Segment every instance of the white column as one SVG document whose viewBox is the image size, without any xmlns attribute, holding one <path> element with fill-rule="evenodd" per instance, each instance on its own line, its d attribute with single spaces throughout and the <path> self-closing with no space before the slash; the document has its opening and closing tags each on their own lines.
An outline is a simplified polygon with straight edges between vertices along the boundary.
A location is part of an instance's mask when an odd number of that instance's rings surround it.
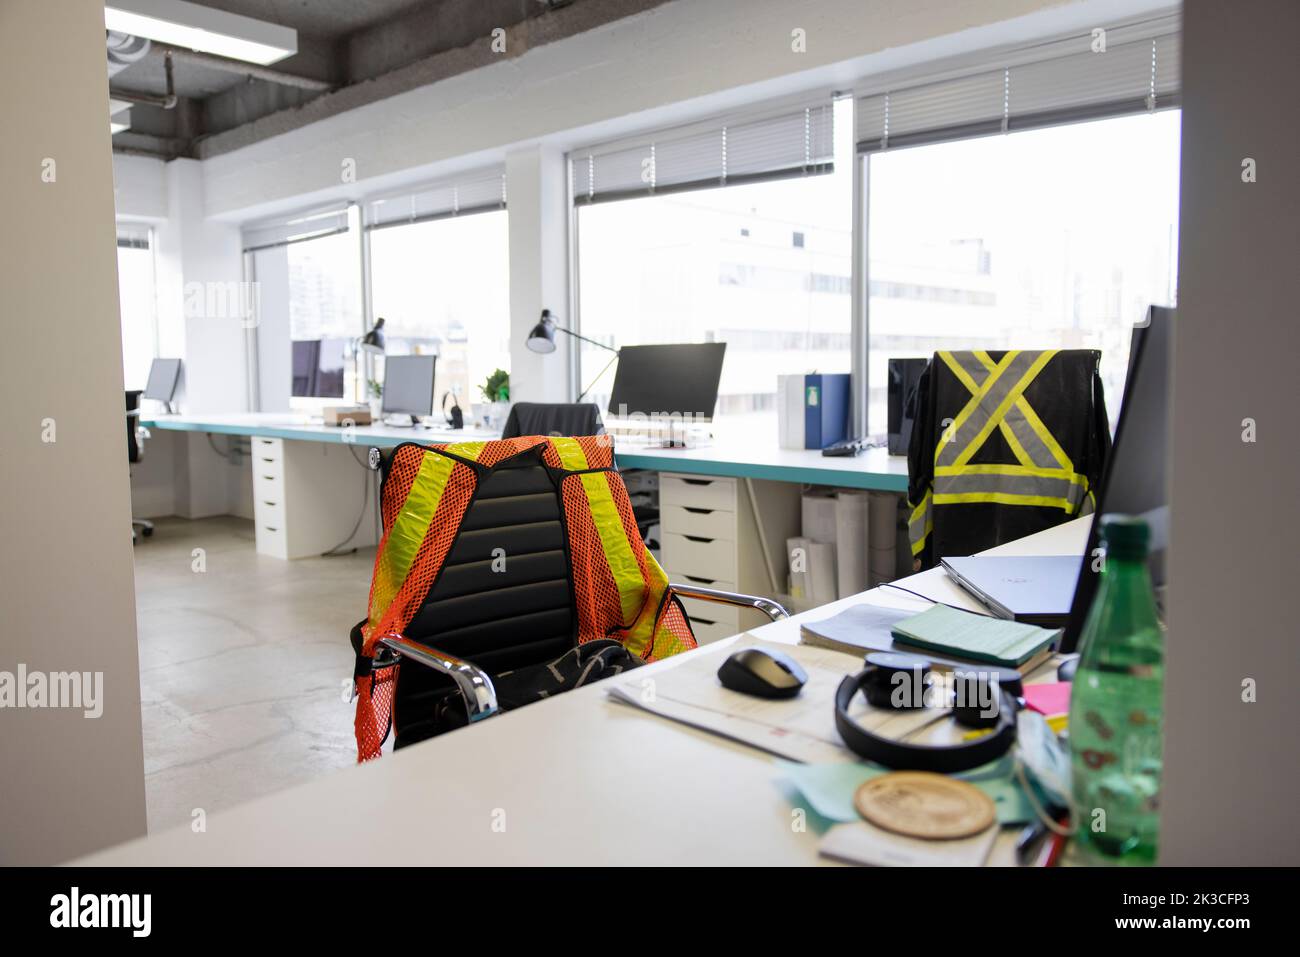
<svg viewBox="0 0 1300 957">
<path fill-rule="evenodd" d="M 246 350 L 249 292 L 243 285 L 242 252 L 238 225 L 205 219 L 203 171 L 197 160 L 175 159 L 164 168 L 169 214 L 166 222 L 157 228 L 160 344 L 165 354 L 174 349 L 183 359 L 182 382 L 176 398 L 181 410 L 188 413 L 246 411 L 248 394 Z"/>
<path fill-rule="evenodd" d="M 537 322 L 543 308 L 549 309 L 560 325 L 569 325 L 568 304 L 568 230 L 569 214 L 565 156 L 557 149 L 536 146 L 509 153 L 506 158 L 509 231 L 511 330 L 511 396 L 514 401 L 569 402 L 575 397 L 570 378 L 571 338 L 557 333 L 557 351 L 541 356 L 525 347 L 526 336 Z"/>
<path fill-rule="evenodd" d="M 6 864 L 49 865 L 142 835 L 146 828 L 139 681 L 114 218 L 114 182 L 104 104 L 108 95 L 101 0 L 6 0 L 0 6 L 0 86 L 6 90 L 6 141 L 0 155 L 7 225 L 0 243 L 0 289 L 4 289 L 7 364 L 2 390 L 8 425 L 0 473 L 5 491 L 0 509 L 5 560 L 0 595 L 6 618 L 0 648 L 0 678 L 7 686 L 0 718 L 0 773 L 4 774 L 0 858 Z M 61 708 L 34 697 L 33 674 L 88 674 L 92 701 Z M 59 704 L 70 704 L 69 686 L 63 682 Z M 20 668 L 28 678 L 14 688 Z"/>
</svg>

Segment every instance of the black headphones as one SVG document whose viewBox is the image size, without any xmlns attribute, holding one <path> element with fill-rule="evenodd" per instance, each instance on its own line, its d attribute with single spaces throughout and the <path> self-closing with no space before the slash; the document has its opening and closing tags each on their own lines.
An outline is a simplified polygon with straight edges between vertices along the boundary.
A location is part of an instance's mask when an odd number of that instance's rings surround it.
<svg viewBox="0 0 1300 957">
<path fill-rule="evenodd" d="M 942 746 L 920 745 L 878 736 L 848 716 L 848 708 L 860 689 L 871 706 L 893 710 L 915 710 L 926 706 L 935 689 L 931 662 L 915 655 L 881 652 L 867 655 L 864 670 L 842 679 L 835 696 L 835 725 L 846 746 L 860 757 L 890 768 L 952 773 L 973 769 L 992 761 L 1009 751 L 1016 739 L 1016 715 L 1021 706 L 1022 684 L 1019 672 L 992 666 L 954 670 L 954 719 L 964 727 L 994 729 L 990 733 L 961 744 Z M 994 702 L 993 713 L 980 704 Z"/>
</svg>

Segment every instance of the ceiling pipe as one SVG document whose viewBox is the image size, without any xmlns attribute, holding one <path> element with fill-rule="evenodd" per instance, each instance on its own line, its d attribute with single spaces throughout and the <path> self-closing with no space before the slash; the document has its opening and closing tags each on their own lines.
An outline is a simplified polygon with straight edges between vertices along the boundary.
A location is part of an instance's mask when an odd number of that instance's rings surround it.
<svg viewBox="0 0 1300 957">
<path fill-rule="evenodd" d="M 111 99 L 116 99 L 135 104 L 151 105 L 167 110 L 173 109 L 176 105 L 178 100 L 174 86 L 173 65 L 171 52 L 166 52 L 165 58 L 166 94 L 161 96 L 141 93 L 128 92 L 110 89 L 109 94 Z"/>
<path fill-rule="evenodd" d="M 194 64 L 221 71 L 238 74 L 280 85 L 316 92 L 327 92 L 334 88 L 331 83 L 274 69 L 260 65 L 207 53 L 159 45 L 155 44 L 155 49 L 164 49 L 169 57 L 175 57 Z"/>
</svg>

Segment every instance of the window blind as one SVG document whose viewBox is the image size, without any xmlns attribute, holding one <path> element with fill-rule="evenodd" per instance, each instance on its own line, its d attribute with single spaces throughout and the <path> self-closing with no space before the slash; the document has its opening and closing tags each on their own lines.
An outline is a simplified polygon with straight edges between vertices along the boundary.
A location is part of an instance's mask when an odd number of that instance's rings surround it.
<svg viewBox="0 0 1300 957">
<path fill-rule="evenodd" d="M 861 153 L 1174 107 L 1178 105 L 1181 86 L 1179 24 L 1177 18 L 1163 18 L 1052 41 L 1004 53 L 962 71 L 954 70 L 943 76 L 888 84 L 860 95 L 856 102 L 856 142 Z"/>
<path fill-rule="evenodd" d="M 251 252 L 342 233 L 348 230 L 348 213 L 346 205 L 337 205 L 324 209 L 265 221 L 244 226 L 242 230 L 243 252 Z"/>
<path fill-rule="evenodd" d="M 401 193 L 369 200 L 365 204 L 367 229 L 376 229 L 506 208 L 506 185 L 504 168 L 497 167 L 486 170 L 480 170 L 451 179 Z"/>
<path fill-rule="evenodd" d="M 575 205 L 695 189 L 710 188 L 784 177 L 827 173 L 833 170 L 833 105 L 828 98 L 749 117 L 727 117 L 578 150 L 569 153 Z"/>
<path fill-rule="evenodd" d="M 116 229 L 116 244 L 118 248 L 150 249 L 150 230 L 148 226 L 118 223 Z"/>
</svg>

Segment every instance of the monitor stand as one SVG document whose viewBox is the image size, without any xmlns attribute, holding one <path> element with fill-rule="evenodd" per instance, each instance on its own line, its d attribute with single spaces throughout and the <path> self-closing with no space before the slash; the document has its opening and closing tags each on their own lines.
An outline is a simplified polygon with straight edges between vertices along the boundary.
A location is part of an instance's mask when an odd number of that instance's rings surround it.
<svg viewBox="0 0 1300 957">
<path fill-rule="evenodd" d="M 407 414 L 385 414 L 381 420 L 381 424 L 386 427 L 401 428 L 413 428 L 418 425 L 418 419 L 415 415 Z"/>
</svg>

